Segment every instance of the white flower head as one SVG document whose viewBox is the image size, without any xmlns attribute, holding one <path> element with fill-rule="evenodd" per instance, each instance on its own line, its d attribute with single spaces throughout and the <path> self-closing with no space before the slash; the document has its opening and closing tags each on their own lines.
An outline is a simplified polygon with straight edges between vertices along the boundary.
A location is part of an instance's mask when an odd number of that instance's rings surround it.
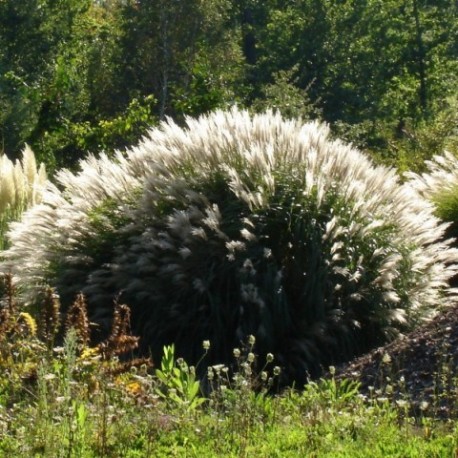
<svg viewBox="0 0 458 458">
<path fill-rule="evenodd" d="M 327 332 L 340 336 L 339 329 L 358 334 L 366 324 L 379 329 L 379 340 L 410 324 L 429 317 L 438 306 L 450 304 L 457 294 L 448 288 L 448 281 L 457 272 L 458 254 L 443 237 L 447 228 L 434 214 L 434 207 L 426 198 L 444 177 L 458 175 L 453 158 L 436 159 L 429 174 L 402 185 L 394 170 L 378 166 L 356 148 L 331 138 L 328 125 L 283 119 L 280 114 L 269 112 L 252 116 L 246 111 L 235 108 L 187 120 L 184 128 L 169 120 L 152 129 L 139 144 L 123 153 L 92 155 L 80 162 L 80 172 L 61 170 L 39 193 L 43 201 L 26 212 L 21 221 L 9 226 L 10 249 L 3 253 L 2 268 L 15 274 L 27 299 L 33 300 L 45 280 L 57 288 L 65 307 L 81 290 L 87 295 L 96 322 L 107 323 L 112 315 L 113 299 L 121 290 L 131 306 L 133 330 L 145 334 L 145 345 L 161 352 L 163 343 L 175 335 L 180 346 L 191 354 L 200 354 L 202 341 L 188 342 L 189 336 L 212 336 L 212 350 L 232 348 L 251 332 L 260 337 L 260 347 L 275 350 L 277 361 L 288 362 L 288 342 L 293 342 L 297 359 L 304 364 L 296 372 L 307 373 L 309 355 L 341 354 L 339 343 L 332 344 Z M 25 176 L 38 183 L 36 165 L 27 155 Z M 6 182 L 0 194 L 14 195 Z M 20 186 L 29 181 L 18 178 L 12 180 Z M 332 361 L 320 361 L 316 366 L 327 367 Z M 220 346 L 214 336 L 225 341 Z M 379 324 L 372 317 L 382 317 Z"/>
</svg>

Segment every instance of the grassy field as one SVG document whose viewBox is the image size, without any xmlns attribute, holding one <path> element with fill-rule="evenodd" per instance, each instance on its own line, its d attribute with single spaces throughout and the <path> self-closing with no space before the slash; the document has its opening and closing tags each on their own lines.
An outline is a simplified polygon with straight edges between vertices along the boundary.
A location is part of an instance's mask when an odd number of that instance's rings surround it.
<svg viewBox="0 0 458 458">
<path fill-rule="evenodd" d="M 439 418 L 436 409 L 442 393 L 436 392 L 436 402 L 422 404 L 414 411 L 409 393 L 402 390 L 402 379 L 386 378 L 383 388 L 371 389 L 363 395 L 357 381 L 337 380 L 331 367 L 329 377 L 310 382 L 307 386 L 277 391 L 276 386 L 282 371 L 275 364 L 275 355 L 268 354 L 265 362 L 257 359 L 255 338 L 250 336 L 242 347 L 234 349 L 234 363 L 231 368 L 220 365 L 210 366 L 199 383 L 195 369 L 174 355 L 174 346 L 165 347 L 162 362 L 154 367 L 149 359 L 123 362 L 123 356 L 135 347 L 137 340 L 129 334 L 126 325 L 129 310 L 119 308 L 111 336 L 97 347 L 89 347 L 83 300 L 73 314 L 74 320 L 66 323 L 63 346 L 54 346 L 59 318 L 56 310 L 48 315 L 47 323 L 37 322 L 28 314 L 17 310 L 11 296 L 2 311 L 2 339 L 0 343 L 0 456 L 14 457 L 313 457 L 455 457 L 458 452 L 458 427 L 453 419 Z M 202 347 L 202 366 L 212 342 L 204 341 Z M 458 384 L 452 377 L 448 394 L 457 392 Z"/>
</svg>

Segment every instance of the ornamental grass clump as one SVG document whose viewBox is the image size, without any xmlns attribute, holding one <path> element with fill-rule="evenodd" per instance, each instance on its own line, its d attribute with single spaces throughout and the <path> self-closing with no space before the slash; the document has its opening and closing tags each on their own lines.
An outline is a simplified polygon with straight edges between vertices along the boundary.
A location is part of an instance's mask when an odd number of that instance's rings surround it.
<svg viewBox="0 0 458 458">
<path fill-rule="evenodd" d="M 34 153 L 27 144 L 22 153 L 22 160 L 14 163 L 5 155 L 0 155 L 0 250 L 5 249 L 5 235 L 10 221 L 19 219 L 22 213 L 28 208 L 40 202 L 41 196 L 42 188 L 47 178 L 44 163 L 38 169 Z"/>
<path fill-rule="evenodd" d="M 454 239 L 453 246 L 458 246 L 457 240 L 458 236 L 458 158 L 450 152 L 445 152 L 441 155 L 436 155 L 430 161 L 426 161 L 426 170 L 423 174 L 407 173 L 406 176 L 410 181 L 410 185 L 419 193 L 421 197 L 432 203 L 434 207 L 434 213 L 440 220 L 449 224 L 445 233 L 445 237 Z M 452 286 L 458 286 L 458 276 L 455 276 L 451 281 Z"/>
<path fill-rule="evenodd" d="M 231 363 L 233 350 L 250 335 L 256 336 L 256 351 L 261 358 L 272 352 L 286 382 L 305 382 L 307 375 L 318 375 L 322 368 L 346 360 L 406 331 L 449 301 L 448 279 L 453 275 L 458 254 L 443 238 L 446 227 L 433 215 L 433 206 L 406 185 L 401 184 L 393 170 L 377 166 L 353 147 L 331 139 L 328 127 L 315 122 L 304 124 L 270 112 L 251 117 L 247 112 L 235 109 L 189 120 L 183 129 L 169 120 L 153 130 L 139 145 L 112 158 L 91 156 L 80 163 L 81 172 L 60 171 L 56 176 L 57 185 L 49 184 L 40 205 L 26 213 L 21 222 L 14 224 L 9 234 L 11 242 L 4 268 L 11 269 L 31 296 L 45 282 L 57 290 L 65 307 L 81 291 L 88 299 L 90 320 L 109 330 L 114 297 L 119 294 L 132 309 L 132 332 L 141 336 L 140 347 L 159 361 L 163 347 L 175 343 L 176 354 L 192 364 L 200 359 L 202 340 L 212 341 L 206 364 Z"/>
<path fill-rule="evenodd" d="M 458 237 L 458 158 L 447 151 L 442 155 L 436 155 L 430 161 L 426 161 L 426 171 L 422 174 L 409 173 L 405 175 L 410 179 L 410 183 L 415 190 L 424 198 L 432 202 L 435 208 L 435 213 L 442 221 L 450 223 L 447 233 L 450 237 Z"/>
</svg>

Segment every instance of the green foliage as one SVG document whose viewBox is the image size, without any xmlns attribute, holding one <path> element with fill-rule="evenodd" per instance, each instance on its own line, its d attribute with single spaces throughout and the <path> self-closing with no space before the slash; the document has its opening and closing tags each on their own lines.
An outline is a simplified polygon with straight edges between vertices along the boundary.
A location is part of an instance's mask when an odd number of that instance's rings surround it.
<svg viewBox="0 0 458 458">
<path fill-rule="evenodd" d="M 77 70 L 85 56 L 77 55 L 78 36 L 73 35 L 80 19 L 89 9 L 89 1 L 66 0 L 57 8 L 53 2 L 45 0 L 31 0 L 19 4 L 9 1 L 2 2 L 1 6 L 0 61 L 2 90 L 0 95 L 3 105 L 0 116 L 2 145 L 8 153 L 17 152 L 26 141 L 34 146 L 40 160 L 46 161 L 51 166 L 54 158 L 51 152 L 43 152 L 36 141 L 45 131 L 55 128 L 61 118 L 67 116 L 69 111 L 81 110 L 81 105 L 85 100 L 86 91 L 81 86 L 81 74 Z"/>
<path fill-rule="evenodd" d="M 267 111 L 267 109 L 278 110 L 285 118 L 300 118 L 305 120 L 318 118 L 321 113 L 316 103 L 312 103 L 307 92 L 311 88 L 302 89 L 296 85 L 297 81 L 296 75 L 298 68 L 297 64 L 293 69 L 286 71 L 281 70 L 273 75 L 274 82 L 263 87 L 263 97 L 257 99 L 253 102 L 252 109 L 257 112 Z"/>
<path fill-rule="evenodd" d="M 46 135 L 42 143 L 42 151 L 49 152 L 54 151 L 58 157 L 65 157 L 65 165 L 74 166 L 77 160 L 89 151 L 104 151 L 111 152 L 115 149 L 120 149 L 137 141 L 147 131 L 148 127 L 155 124 L 157 119 L 153 113 L 153 108 L 156 102 L 153 96 L 146 96 L 141 102 L 133 98 L 122 114 L 110 119 L 98 119 L 90 121 L 75 122 L 68 119 L 64 121 L 62 127 Z M 57 165 L 63 165 L 61 160 Z"/>
<path fill-rule="evenodd" d="M 109 346 L 83 347 L 76 326 L 67 327 L 62 347 L 43 348 L 48 343 L 39 340 L 32 317 L 24 320 L 25 313 L 15 299 L 14 287 L 9 276 L 8 291 L 0 310 L 0 454 L 7 456 L 35 456 L 54 458 L 77 456 L 83 458 L 169 456 L 171 452 L 181 456 L 237 457 L 244 456 L 295 457 L 300 456 L 383 457 L 452 456 L 458 445 L 457 429 L 454 421 L 444 421 L 430 415 L 434 410 L 422 409 L 421 413 L 409 409 L 409 394 L 404 391 L 402 403 L 394 396 L 393 379 L 386 379 L 381 371 L 382 384 L 369 397 L 359 393 L 359 382 L 334 378 L 332 367 L 330 376 L 308 384 L 304 390 L 290 389 L 277 395 L 267 394 L 271 387 L 270 365 L 275 362 L 274 355 L 268 354 L 264 366 L 260 368 L 254 336 L 250 336 L 242 349 L 234 348 L 235 372 L 223 365 L 214 365 L 207 371 L 211 389 L 207 402 L 197 394 L 199 387 L 191 369 L 186 363 L 175 358 L 173 345 L 165 348 L 161 368 L 151 372 L 147 362 L 126 365 L 113 358 L 101 358 Z M 451 397 L 456 391 L 456 369 L 450 360 L 438 376 L 448 382 L 434 394 L 433 403 L 440 402 L 443 388 Z M 123 353 L 123 343 L 128 336 L 113 330 L 112 343 L 116 337 L 119 353 Z M 212 349 L 210 342 L 203 342 L 204 353 Z M 274 366 L 272 379 L 279 375 L 279 369 Z M 118 330 L 125 326 L 118 320 Z"/>
<path fill-rule="evenodd" d="M 446 128 L 443 123 L 447 109 L 440 105 L 448 98 L 456 97 L 456 78 L 457 48 L 452 36 L 456 35 L 456 3 L 447 0 L 434 3 L 414 1 L 407 2 L 370 0 L 362 2 L 319 2 L 312 0 L 304 0 L 299 2 L 266 2 L 262 5 L 252 2 L 239 2 L 251 16 L 250 32 L 256 51 L 256 58 L 251 70 L 253 85 L 251 104 L 264 106 L 265 92 L 276 87 L 277 76 L 294 68 L 293 90 L 284 87 L 285 98 L 306 91 L 308 98 L 324 119 L 332 124 L 338 135 L 371 152 L 376 160 L 404 170 L 422 170 L 424 160 L 442 152 L 452 129 L 456 127 L 455 108 Z M 278 105 L 278 96 L 271 100 L 272 105 Z M 283 111 L 288 114 L 288 106 Z"/>
<path fill-rule="evenodd" d="M 336 123 L 333 130 L 340 136 L 364 149 L 368 150 L 374 159 L 387 165 L 396 167 L 399 172 L 413 171 L 418 173 L 427 170 L 426 162 L 435 156 L 447 151 L 454 153 L 458 152 L 457 119 L 457 104 L 456 95 L 434 104 L 429 115 L 420 121 L 409 117 L 399 121 L 385 121 L 381 120 L 376 122 L 368 120 L 358 124 L 351 125 L 343 123 Z"/>
<path fill-rule="evenodd" d="M 323 409 L 327 406 L 334 408 L 344 407 L 356 401 L 360 391 L 361 383 L 347 379 L 341 380 L 336 380 L 333 375 L 326 379 L 321 379 L 318 381 L 311 381 L 305 386 L 302 394 L 303 402 L 308 403 L 312 406 L 321 405 Z"/>
<path fill-rule="evenodd" d="M 458 187 L 456 186 L 449 189 L 445 189 L 441 192 L 434 196 L 434 203 L 436 207 L 436 212 L 438 216 L 444 221 L 456 224 L 458 224 Z"/>
<path fill-rule="evenodd" d="M 158 395 L 175 406 L 180 411 L 190 411 L 194 410 L 200 405 L 205 402 L 205 398 L 201 397 L 200 388 L 200 384 L 196 377 L 195 367 L 189 365 L 181 358 L 175 361 L 175 350 L 174 345 L 164 347 L 163 356 L 161 362 L 161 369 L 156 369 L 155 374 L 158 379 L 159 383 L 157 390 Z"/>
<path fill-rule="evenodd" d="M 86 380 L 80 378 L 76 385 L 73 378 L 60 377 L 60 367 L 65 365 L 72 351 L 67 344 L 52 365 L 42 365 L 35 386 L 27 388 L 34 390 L 35 397 L 24 396 L 10 409 L 6 410 L 1 402 L 0 425 L 0 452 L 12 456 L 33 456 L 52 457 L 77 456 L 86 458 L 115 456 L 138 457 L 152 455 L 160 457 L 170 456 L 171 451 L 179 456 L 237 457 L 244 456 L 293 457 L 306 455 L 353 457 L 373 456 L 383 458 L 387 456 L 411 457 L 422 456 L 438 457 L 452 455 L 457 445 L 457 434 L 452 422 L 448 424 L 433 419 L 421 422 L 404 415 L 403 411 L 385 401 L 369 400 L 345 390 L 348 395 L 334 399 L 333 391 L 323 382 L 305 393 L 291 392 L 262 400 L 265 410 L 268 404 L 277 413 L 267 421 L 265 416 L 259 415 L 261 398 L 252 396 L 250 409 L 240 408 L 249 405 L 240 392 L 226 389 L 226 397 L 235 399 L 233 404 L 227 404 L 223 415 L 216 408 L 203 405 L 176 417 L 176 408 L 166 399 L 154 399 L 151 395 L 125 391 L 122 384 L 114 385 L 98 377 L 101 382 L 96 391 L 86 391 Z M 124 382 L 126 388 L 144 381 L 151 383 L 151 376 L 144 374 L 133 374 Z M 71 388 L 71 399 L 59 395 L 66 386 Z"/>
<path fill-rule="evenodd" d="M 256 29 L 259 46 L 259 78 L 298 65 L 301 78 L 297 85 L 304 89 L 314 82 L 310 94 L 312 100 L 320 100 L 325 119 L 334 121 L 338 120 L 351 124 L 384 119 L 398 120 L 408 118 L 417 119 L 428 112 L 436 95 L 445 89 L 454 92 L 453 87 L 450 83 L 450 72 L 443 67 L 456 65 L 456 57 L 449 59 L 456 51 L 449 34 L 456 26 L 456 6 L 450 1 L 445 1 L 433 6 L 423 2 L 414 1 L 405 3 L 394 0 L 381 3 L 377 1 L 326 3 L 306 0 L 299 2 L 272 2 L 267 6 L 265 24 Z"/>
<path fill-rule="evenodd" d="M 117 0 L 98 2 L 86 0 L 61 0 L 58 6 L 51 0 L 26 0 L 20 3 L 4 0 L 0 6 L 0 135 L 2 148 L 11 156 L 27 141 L 50 169 L 73 165 L 89 151 L 96 153 L 124 147 L 137 141 L 146 131 L 146 127 L 169 115 L 181 122 L 185 115 L 196 115 L 235 104 L 260 110 L 270 106 L 279 108 L 285 116 L 322 117 L 327 121 L 340 124 L 384 160 L 417 169 L 427 149 L 405 135 L 398 143 L 399 132 L 405 124 L 410 135 L 429 137 L 426 124 L 437 118 L 437 106 L 444 98 L 456 96 L 457 52 L 455 40 L 457 7 L 452 0 L 432 2 L 389 0 L 381 3 L 377 0 L 339 2 L 222 0 L 180 2 L 163 0 L 154 3 Z"/>
</svg>

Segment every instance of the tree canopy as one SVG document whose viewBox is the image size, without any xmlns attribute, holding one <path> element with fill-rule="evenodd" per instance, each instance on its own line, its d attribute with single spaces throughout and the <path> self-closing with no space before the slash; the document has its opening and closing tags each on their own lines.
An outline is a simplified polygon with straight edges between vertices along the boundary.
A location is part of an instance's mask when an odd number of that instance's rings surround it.
<svg viewBox="0 0 458 458">
<path fill-rule="evenodd" d="M 321 119 L 330 123 L 337 132 L 383 161 L 403 167 L 418 168 L 421 160 L 445 148 L 456 148 L 458 61 L 457 18 L 458 4 L 452 0 L 286 0 L 192 0 L 185 2 L 174 0 L 0 0 L 0 138 L 2 151 L 14 159 L 27 142 L 50 168 L 71 167 L 88 153 L 111 152 L 137 142 L 149 127 L 169 115 L 179 123 L 188 115 L 197 115 L 236 104 L 254 111 L 278 108 L 285 116 Z"/>
</svg>

